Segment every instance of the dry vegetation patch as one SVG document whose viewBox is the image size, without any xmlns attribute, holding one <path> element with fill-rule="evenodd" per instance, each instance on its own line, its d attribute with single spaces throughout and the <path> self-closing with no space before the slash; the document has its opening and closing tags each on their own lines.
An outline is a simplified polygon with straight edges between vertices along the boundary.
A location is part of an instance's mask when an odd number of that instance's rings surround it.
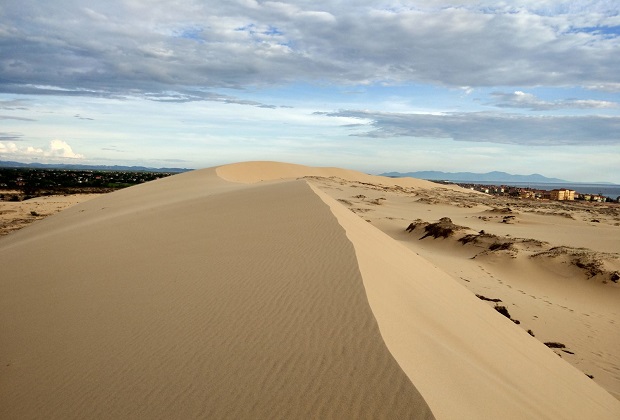
<svg viewBox="0 0 620 420">
<path fill-rule="evenodd" d="M 566 260 L 570 264 L 580 269 L 589 278 L 599 277 L 604 282 L 610 281 L 617 283 L 620 278 L 618 271 L 608 269 L 606 265 L 619 260 L 617 254 L 596 252 L 585 248 L 575 248 L 563 246 L 558 246 L 531 255 L 531 258 L 550 258 L 554 259 L 558 258 Z"/>
<path fill-rule="evenodd" d="M 426 233 L 419 239 L 423 239 L 431 236 L 436 239 L 440 237 L 447 238 L 453 235 L 457 231 L 469 228 L 454 224 L 451 219 L 447 217 L 443 217 L 438 222 L 432 223 L 428 223 L 418 219 L 410 224 L 406 229 L 407 232 L 411 232 L 417 228 L 423 228 Z"/>
</svg>

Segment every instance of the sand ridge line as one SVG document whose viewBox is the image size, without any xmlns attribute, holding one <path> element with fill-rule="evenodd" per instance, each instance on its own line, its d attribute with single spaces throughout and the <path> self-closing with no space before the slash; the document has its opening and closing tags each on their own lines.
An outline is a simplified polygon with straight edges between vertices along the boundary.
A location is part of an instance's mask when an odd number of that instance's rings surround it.
<svg viewBox="0 0 620 420">
<path fill-rule="evenodd" d="M 295 167 L 295 177 L 321 174 L 303 172 L 298 165 L 260 163 L 233 165 L 246 178 L 253 170 L 271 172 L 272 181 L 245 185 L 223 181 L 213 168 L 126 190 L 77 206 L 0 240 L 0 262 L 2 267 L 0 303 L 2 346 L 0 393 L 11 405 L 0 403 L 0 410 L 46 410 L 50 417 L 132 417 L 250 417 L 269 405 L 271 417 L 289 417 L 312 406 L 318 416 L 351 414 L 350 406 L 373 417 L 373 409 L 358 403 L 358 384 L 371 382 L 364 365 L 375 358 L 367 354 L 358 361 L 348 355 L 378 345 L 390 355 L 377 360 L 398 362 L 395 368 L 404 385 L 414 383 L 438 418 L 619 418 L 618 403 L 583 374 L 567 368 L 562 359 L 458 284 L 441 269 L 459 269 L 455 276 L 471 277 L 474 273 L 457 260 L 422 258 L 371 226 L 375 225 L 388 232 L 394 224 L 400 235 L 411 218 L 412 209 L 436 219 L 447 215 L 469 227 L 469 215 L 481 208 L 420 204 L 410 208 L 411 194 L 394 191 L 368 190 L 364 182 L 384 183 L 364 174 L 349 174 L 358 181 L 353 189 L 340 179 L 329 192 L 371 211 L 365 213 L 366 223 L 337 201 L 322 200 L 302 182 L 282 182 Z M 389 383 L 378 398 L 369 398 L 367 403 L 383 411 L 403 394 L 383 372 L 376 378 Z M 603 331 L 607 320 L 586 304 L 570 314 L 582 312 L 594 331 Z M 508 277 L 487 263 L 489 296 L 496 297 L 497 283 Z M 354 371 L 351 385 L 338 386 L 346 375 L 316 374 L 333 365 L 342 372 Z M 560 302 L 553 292 L 533 301 L 542 308 L 555 308 Z M 610 351 L 598 351 L 602 367 L 613 369 Z M 380 337 L 368 340 L 366 325 L 378 325 Z M 289 397 L 269 399 L 287 392 L 303 395 L 305 404 Z M 267 395 L 268 403 L 248 401 L 247 395 Z M 502 287 L 517 290 L 519 279 L 509 278 Z M 327 383 L 336 386 L 338 395 L 328 385 L 323 395 L 312 390 Z M 309 361 L 331 348 L 327 357 L 314 366 Z M 329 322 L 305 322 L 308 318 L 327 315 Z M 347 342 L 351 325 L 362 330 Z M 517 268 L 503 263 L 505 269 L 520 275 Z M 360 192 L 371 197 L 358 205 Z M 73 222 L 81 224 L 80 229 L 65 229 Z M 344 179 L 339 170 L 326 174 Z M 364 311 L 351 311 L 360 301 Z M 349 345 L 328 347 L 342 342 L 341 334 Z M 328 177 L 309 181 L 327 184 Z M 333 316 L 344 321 L 333 326 Z M 449 194 L 435 188 L 431 194 Z M 458 210 L 455 218 L 445 210 Z M 417 405 L 413 415 L 423 416 Z M 316 337 L 320 348 L 311 346 Z"/>
<path fill-rule="evenodd" d="M 334 212 L 354 246 L 368 298 L 388 348 L 428 402 L 437 418 L 513 418 L 518 419 L 541 418 L 614 418 L 620 414 L 620 403 L 583 374 L 564 362 L 543 345 L 483 303 L 445 273 L 360 219 L 317 187 L 312 187 Z"/>
<path fill-rule="evenodd" d="M 64 223 L 89 218 L 88 211 L 28 229 L 39 234 L 40 248 L 18 238 L 7 237 L 3 244 L 16 243 L 0 249 L 3 272 L 0 311 L 2 334 L 1 417 L 30 418 L 43 415 L 47 418 L 116 418 L 126 416 L 146 418 L 304 418 L 433 418 L 422 398 L 386 348 L 365 295 L 353 248 L 332 213 L 303 180 L 265 185 L 240 186 L 198 199 L 191 195 L 184 201 L 178 196 L 145 212 L 147 197 L 161 197 L 158 190 L 162 185 L 193 189 L 183 183 L 166 183 L 136 192 L 142 198 L 134 200 L 129 192 L 105 196 L 93 208 L 104 205 L 117 214 L 81 225 L 80 230 L 64 230 Z M 35 257 L 38 264 L 24 263 Z M 128 205 L 140 211 L 128 212 Z"/>
<path fill-rule="evenodd" d="M 555 215 L 539 215 L 526 211 L 530 204 L 492 198 L 483 194 L 468 196 L 463 206 L 464 194 L 436 189 L 430 191 L 420 190 L 409 193 L 381 190 L 348 182 L 344 183 L 325 178 L 312 180 L 313 184 L 336 199 L 354 213 L 409 249 L 427 259 L 464 285 L 473 293 L 505 299 L 514 318 L 521 320 L 524 331 L 532 329 L 540 342 L 559 341 L 568 344 L 575 354 L 561 353 L 563 357 L 620 400 L 620 378 L 617 374 L 620 364 L 620 330 L 616 321 L 618 314 L 618 284 L 614 284 L 615 272 L 619 270 L 617 255 L 620 251 L 612 220 L 601 218 L 599 224 L 592 225 L 585 223 L 577 216 L 571 218 Z M 445 238 L 417 240 L 426 233 L 406 233 L 405 229 L 413 219 L 434 222 L 447 216 L 460 225 L 471 227 L 474 240 L 482 229 L 489 236 L 480 238 L 480 246 L 488 239 L 488 246 L 499 247 L 473 259 L 483 249 L 469 241 L 466 245 L 455 240 Z M 444 203 L 429 204 L 418 197 L 438 195 Z M 527 258 L 543 249 L 567 245 L 554 250 L 553 254 Z M 550 209 L 571 207 L 561 203 L 539 203 Z M 598 270 L 597 258 L 602 262 L 605 273 L 589 277 Z M 600 206 L 584 206 L 593 212 Z M 559 251 L 569 253 L 552 258 Z M 507 222 L 503 222 L 507 216 L 516 216 Z M 490 200 L 491 207 L 483 204 Z M 517 206 L 523 204 L 525 212 Z"/>
</svg>

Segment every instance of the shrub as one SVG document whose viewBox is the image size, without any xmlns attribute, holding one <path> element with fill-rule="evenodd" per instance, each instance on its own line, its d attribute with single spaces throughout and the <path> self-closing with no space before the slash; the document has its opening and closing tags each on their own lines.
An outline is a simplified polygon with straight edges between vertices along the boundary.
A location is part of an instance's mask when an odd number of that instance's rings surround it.
<svg viewBox="0 0 620 420">
<path fill-rule="evenodd" d="M 462 243 L 464 245 L 471 242 L 476 243 L 477 243 L 479 236 L 475 234 L 468 234 L 458 239 L 458 241 Z"/>
<path fill-rule="evenodd" d="M 451 219 L 447 217 L 442 217 L 438 222 L 430 224 L 425 227 L 426 234 L 421 239 L 431 236 L 436 239 L 440 237 L 447 238 L 452 235 L 457 230 L 463 229 L 463 227 L 454 224 Z"/>
<path fill-rule="evenodd" d="M 495 242 L 489 246 L 489 250 L 493 251 L 500 250 L 509 250 L 511 249 L 513 244 L 510 242 Z"/>
<path fill-rule="evenodd" d="M 495 305 L 494 309 L 506 317 L 510 319 L 511 319 L 511 317 L 506 307 L 505 306 Z"/>
<path fill-rule="evenodd" d="M 502 302 L 502 300 L 497 298 L 488 298 L 482 295 L 478 294 L 475 295 L 480 299 L 485 301 L 498 302 Z"/>
</svg>

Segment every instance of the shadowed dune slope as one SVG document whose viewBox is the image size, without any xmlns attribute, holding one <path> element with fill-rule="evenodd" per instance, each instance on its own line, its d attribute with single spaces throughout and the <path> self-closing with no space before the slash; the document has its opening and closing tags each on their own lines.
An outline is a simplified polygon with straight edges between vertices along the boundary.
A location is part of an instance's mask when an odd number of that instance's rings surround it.
<svg viewBox="0 0 620 420">
<path fill-rule="evenodd" d="M 0 418 L 407 418 L 433 418 L 427 405 L 386 347 L 367 299 L 353 246 L 327 205 L 302 181 L 249 185 L 235 184 L 218 179 L 213 168 L 179 175 L 102 196 L 41 221 L 0 240 Z"/>
</svg>

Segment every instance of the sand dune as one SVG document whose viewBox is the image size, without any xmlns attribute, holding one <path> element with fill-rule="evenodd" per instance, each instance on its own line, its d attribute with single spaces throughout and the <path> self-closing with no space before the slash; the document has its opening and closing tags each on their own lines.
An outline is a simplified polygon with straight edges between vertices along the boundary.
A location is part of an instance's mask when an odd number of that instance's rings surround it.
<svg viewBox="0 0 620 420">
<path fill-rule="evenodd" d="M 512 318 L 520 321 L 519 327 L 524 331 L 530 330 L 540 342 L 559 342 L 567 347 L 552 350 L 620 400 L 620 326 L 617 321 L 620 304 L 620 285 L 617 278 L 620 271 L 620 243 L 617 239 L 620 208 L 612 203 L 604 205 L 504 199 L 441 188 L 400 191 L 375 184 L 365 185 L 349 181 L 321 178 L 312 182 L 356 214 L 400 243 L 451 275 L 453 279 L 475 294 L 501 300 L 499 305 L 507 307 Z M 448 238 L 428 236 L 423 225 L 433 224 L 443 217 L 450 217 L 454 224 L 464 227 Z M 421 226 L 410 233 L 404 229 L 416 219 Z M 485 302 L 493 308 L 495 302 Z M 599 222 L 591 223 L 595 217 Z"/>
<path fill-rule="evenodd" d="M 431 418 L 427 405 L 384 345 L 365 295 L 353 248 L 328 208 L 303 181 L 248 187 L 218 181 L 211 169 L 176 177 L 96 199 L 6 237 L 1 243 L 2 289 L 2 372 L 0 384 L 2 418 Z"/>
<path fill-rule="evenodd" d="M 454 277 L 356 215 L 338 194 L 362 191 L 401 194 L 420 190 L 432 195 L 436 185 L 417 180 L 392 180 L 334 168 L 314 168 L 270 162 L 251 162 L 185 173 L 102 196 L 35 223 L 0 239 L 0 370 L 0 418 L 524 418 L 619 418 L 620 403 L 601 387 L 460 285 Z M 383 201 L 367 206 L 388 207 Z"/>
<path fill-rule="evenodd" d="M 320 167 L 313 167 L 277 162 L 268 162 L 259 161 L 255 162 L 247 162 L 227 165 L 216 168 L 218 176 L 228 181 L 244 183 L 254 183 L 262 181 L 270 181 L 288 179 L 317 177 L 342 179 L 357 182 L 361 184 L 366 183 L 370 183 L 374 185 L 378 183 L 385 183 L 386 186 L 393 186 L 413 188 L 425 188 L 430 189 L 434 188 L 438 185 L 428 181 L 410 178 L 393 179 L 391 178 L 366 174 L 356 171 L 338 168 Z"/>
</svg>

